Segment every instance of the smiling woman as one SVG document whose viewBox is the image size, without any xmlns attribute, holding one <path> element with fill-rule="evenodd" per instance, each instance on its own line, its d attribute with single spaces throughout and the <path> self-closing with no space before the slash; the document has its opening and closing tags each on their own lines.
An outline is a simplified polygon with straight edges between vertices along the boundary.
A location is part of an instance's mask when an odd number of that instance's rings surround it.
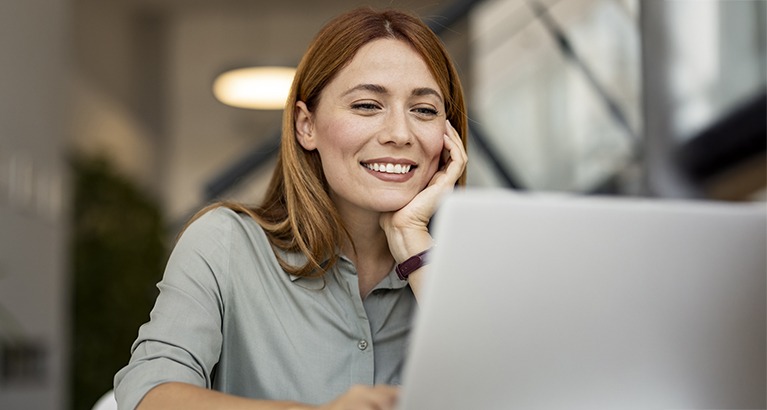
<svg viewBox="0 0 767 410">
<path fill-rule="evenodd" d="M 425 269 L 421 267 L 424 251 L 433 246 L 428 224 L 442 196 L 464 181 L 466 121 L 462 89 L 452 63 L 440 40 L 417 18 L 404 12 L 358 9 L 332 19 L 316 36 L 298 67 L 285 108 L 279 160 L 264 202 L 258 208 L 234 203 L 216 204 L 201 211 L 188 225 L 169 260 L 150 321 L 141 328 L 129 364 L 115 376 L 116 396 L 122 408 L 140 408 L 391 409 L 395 405 L 408 334 Z"/>
</svg>

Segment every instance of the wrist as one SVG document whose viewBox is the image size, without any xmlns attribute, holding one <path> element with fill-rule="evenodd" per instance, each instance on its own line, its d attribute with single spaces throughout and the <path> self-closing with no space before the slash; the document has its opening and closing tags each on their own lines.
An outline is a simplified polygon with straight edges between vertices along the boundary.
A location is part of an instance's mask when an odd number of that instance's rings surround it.
<svg viewBox="0 0 767 410">
<path fill-rule="evenodd" d="M 390 251 L 394 259 L 396 264 L 400 264 L 417 254 L 426 250 L 433 246 L 433 239 L 427 230 L 397 230 L 386 234 Z"/>
<path fill-rule="evenodd" d="M 418 270 L 429 262 L 428 259 L 429 258 L 428 254 L 432 248 L 428 248 L 428 249 L 418 253 L 405 260 L 404 262 L 400 263 L 395 266 L 395 271 L 399 279 L 404 281 L 408 279 L 410 275 Z"/>
</svg>

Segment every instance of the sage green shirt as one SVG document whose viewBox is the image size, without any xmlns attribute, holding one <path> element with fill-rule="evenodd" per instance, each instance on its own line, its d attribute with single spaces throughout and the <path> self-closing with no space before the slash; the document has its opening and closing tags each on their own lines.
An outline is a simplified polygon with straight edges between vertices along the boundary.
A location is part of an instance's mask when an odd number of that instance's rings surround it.
<svg viewBox="0 0 767 410">
<path fill-rule="evenodd" d="M 276 400 L 291 400 L 312 404 L 328 402 L 355 384 L 399 384 L 415 302 L 411 288 L 392 271 L 364 300 L 360 296 L 355 267 L 345 256 L 324 278 L 308 279 L 291 276 L 280 268 L 273 250 L 260 226 L 250 218 L 225 208 L 218 208 L 202 216 L 185 231 L 170 257 L 163 279 L 158 285 L 160 292 L 149 321 L 140 328 L 129 364 L 115 375 L 115 394 L 121 409 L 134 409 L 150 389 L 164 382 L 185 382 L 240 396 Z M 301 254 L 280 254 L 290 262 L 297 264 L 305 260 Z"/>
</svg>

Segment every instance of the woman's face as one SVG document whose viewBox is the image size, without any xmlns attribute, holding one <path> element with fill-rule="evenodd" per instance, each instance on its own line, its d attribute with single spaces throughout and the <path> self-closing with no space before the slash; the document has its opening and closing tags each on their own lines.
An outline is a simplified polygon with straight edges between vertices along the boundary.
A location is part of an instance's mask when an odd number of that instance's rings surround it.
<svg viewBox="0 0 767 410">
<path fill-rule="evenodd" d="M 443 146 L 443 136 L 446 131 L 444 98 L 426 63 L 412 47 L 403 41 L 391 39 L 378 39 L 363 46 L 348 65 L 323 89 L 316 109 L 310 113 L 302 101 L 297 104 L 296 128 L 299 141 L 305 149 L 319 151 L 324 173 L 330 187 L 330 196 L 341 212 L 361 210 L 377 212 L 395 211 L 409 203 L 428 183 L 437 170 Z"/>
</svg>

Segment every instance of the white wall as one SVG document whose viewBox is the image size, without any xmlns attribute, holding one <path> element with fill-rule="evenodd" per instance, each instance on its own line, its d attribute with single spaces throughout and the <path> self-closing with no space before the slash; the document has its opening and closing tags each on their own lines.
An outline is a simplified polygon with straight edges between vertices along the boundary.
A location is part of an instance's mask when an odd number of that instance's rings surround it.
<svg viewBox="0 0 767 410">
<path fill-rule="evenodd" d="M 67 235 L 66 200 L 67 169 L 64 158 L 65 100 L 69 66 L 68 53 L 68 0 L 2 0 L 0 4 L 0 371 L 5 367 L 6 373 L 0 372 L 0 409 L 52 409 L 65 408 L 68 401 L 67 393 L 68 307 L 65 239 Z M 18 346 L 37 347 L 31 356 L 23 356 Z"/>
</svg>

